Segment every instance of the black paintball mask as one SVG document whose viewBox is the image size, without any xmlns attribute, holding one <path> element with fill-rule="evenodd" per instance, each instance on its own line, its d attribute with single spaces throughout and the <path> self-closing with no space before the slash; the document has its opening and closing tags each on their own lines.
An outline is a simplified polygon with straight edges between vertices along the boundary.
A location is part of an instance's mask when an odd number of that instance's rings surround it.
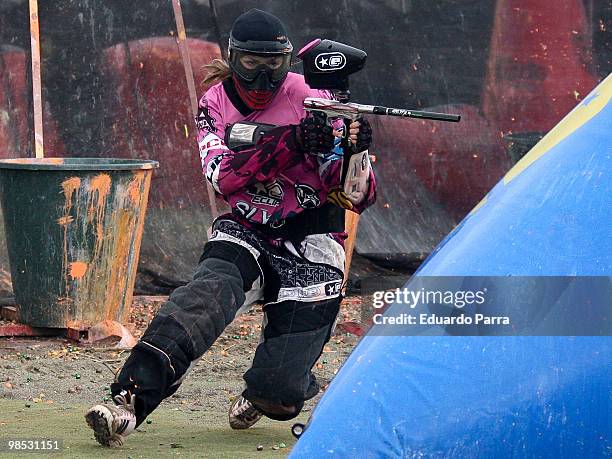
<svg viewBox="0 0 612 459">
<path fill-rule="evenodd" d="M 239 16 L 234 23 L 230 34 L 229 47 L 229 64 L 232 70 L 233 78 L 237 91 L 246 104 L 252 109 L 259 110 L 266 107 L 282 84 L 286 77 L 290 67 L 293 47 L 287 36 L 285 28 L 281 21 L 273 15 L 257 9 L 253 9 Z"/>
</svg>

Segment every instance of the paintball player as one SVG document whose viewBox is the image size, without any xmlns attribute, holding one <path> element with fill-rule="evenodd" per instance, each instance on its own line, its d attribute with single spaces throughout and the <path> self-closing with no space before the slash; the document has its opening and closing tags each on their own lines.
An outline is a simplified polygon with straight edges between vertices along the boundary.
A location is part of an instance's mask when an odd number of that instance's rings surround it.
<svg viewBox="0 0 612 459">
<path fill-rule="evenodd" d="M 234 429 L 247 429 L 264 416 L 277 420 L 290 420 L 299 414 L 305 401 L 316 395 L 320 388 L 311 370 L 331 335 L 341 301 L 341 289 L 344 273 L 344 207 L 359 213 L 375 201 L 375 179 L 368 165 L 364 172 L 343 172 L 342 158 L 369 149 L 372 128 L 364 118 L 351 123 L 346 134 L 342 119 L 331 124 L 321 112 L 307 115 L 302 104 L 306 97 L 332 98 L 329 92 L 311 89 L 300 74 L 289 72 L 293 50 L 283 23 L 273 15 L 254 9 L 239 16 L 232 27 L 229 44 L 229 62 L 215 60 L 208 67 L 207 83 L 216 82 L 200 100 L 197 119 L 199 151 L 204 174 L 216 192 L 228 202 L 233 211 L 216 219 L 191 283 L 176 289 L 165 302 L 131 353 L 111 387 L 114 403 L 93 406 L 85 416 L 99 444 L 117 446 L 167 397 L 173 394 L 200 357 L 208 350 L 240 310 L 261 299 L 265 305 L 261 341 L 256 350 L 251 367 L 244 375 L 245 388 L 229 407 L 229 424 Z M 349 195 L 342 192 L 343 175 L 361 173 L 361 189 Z"/>
</svg>

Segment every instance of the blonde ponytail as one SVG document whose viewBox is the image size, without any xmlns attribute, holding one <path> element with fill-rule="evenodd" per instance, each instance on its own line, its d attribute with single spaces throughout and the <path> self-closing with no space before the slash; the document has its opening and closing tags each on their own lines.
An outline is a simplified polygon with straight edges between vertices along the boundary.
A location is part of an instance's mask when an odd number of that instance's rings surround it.
<svg viewBox="0 0 612 459">
<path fill-rule="evenodd" d="M 228 78 L 230 78 L 232 74 L 231 69 L 227 61 L 220 59 L 214 59 L 211 63 L 206 65 L 203 67 L 207 73 L 202 83 L 204 86 L 209 87 Z"/>
</svg>

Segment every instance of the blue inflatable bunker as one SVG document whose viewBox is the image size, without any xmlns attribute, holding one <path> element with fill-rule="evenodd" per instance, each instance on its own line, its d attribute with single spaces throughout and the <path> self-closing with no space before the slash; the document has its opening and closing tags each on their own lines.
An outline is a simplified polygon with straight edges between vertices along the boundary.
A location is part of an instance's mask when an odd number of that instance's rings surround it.
<svg viewBox="0 0 612 459">
<path fill-rule="evenodd" d="M 357 458 L 408 457 L 492 457 L 612 457 L 612 338 L 605 336 L 409 336 L 378 336 L 376 325 L 352 353 L 317 406 L 307 428 L 291 453 L 291 458 L 336 457 Z M 607 78 L 526 155 L 438 247 L 416 275 L 420 276 L 612 276 L 612 75 Z M 607 308 L 612 310 L 612 297 Z"/>
</svg>

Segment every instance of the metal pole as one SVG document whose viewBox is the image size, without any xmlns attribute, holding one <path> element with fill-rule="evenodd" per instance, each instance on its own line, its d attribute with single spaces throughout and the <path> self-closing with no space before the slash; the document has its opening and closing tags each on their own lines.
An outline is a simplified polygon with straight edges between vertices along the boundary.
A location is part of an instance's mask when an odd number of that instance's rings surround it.
<svg viewBox="0 0 612 459">
<path fill-rule="evenodd" d="M 36 158 L 44 158 L 44 144 L 42 110 L 41 66 L 40 49 L 39 16 L 38 18 L 38 4 L 37 0 L 29 0 L 31 51 L 32 73 L 33 106 L 34 116 L 34 130 L 35 152 Z"/>
<path fill-rule="evenodd" d="M 188 89 L 192 113 L 194 120 L 198 113 L 198 103 L 192 66 L 186 42 L 186 35 L 180 0 L 172 0 L 173 9 L 177 28 L 177 42 L 184 67 L 186 80 Z M 207 182 L 207 190 L 211 213 L 213 220 L 217 218 L 218 212 L 214 190 L 211 185 Z"/>
<path fill-rule="evenodd" d="M 209 6 L 212 18 L 215 35 L 219 46 L 222 59 L 227 61 L 228 58 L 227 53 L 227 43 L 223 44 L 222 41 L 216 5 L 214 0 L 209 0 Z"/>
</svg>

